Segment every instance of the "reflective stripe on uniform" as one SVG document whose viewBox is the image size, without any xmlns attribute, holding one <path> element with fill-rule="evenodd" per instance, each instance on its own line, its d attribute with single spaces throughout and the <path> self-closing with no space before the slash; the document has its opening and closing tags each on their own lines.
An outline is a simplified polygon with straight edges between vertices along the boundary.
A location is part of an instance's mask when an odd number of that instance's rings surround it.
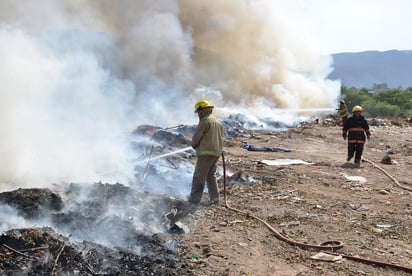
<svg viewBox="0 0 412 276">
<path fill-rule="evenodd" d="M 365 142 L 365 140 L 348 140 L 348 143 L 350 143 L 353 144 L 351 143 L 364 144 Z"/>
<path fill-rule="evenodd" d="M 364 128 L 349 128 L 348 131 L 363 131 L 361 132 L 365 131 Z"/>
<path fill-rule="evenodd" d="M 215 156 L 219 157 L 220 156 L 222 152 L 221 151 L 205 150 L 198 150 L 197 153 L 197 155 L 204 155 Z"/>
</svg>

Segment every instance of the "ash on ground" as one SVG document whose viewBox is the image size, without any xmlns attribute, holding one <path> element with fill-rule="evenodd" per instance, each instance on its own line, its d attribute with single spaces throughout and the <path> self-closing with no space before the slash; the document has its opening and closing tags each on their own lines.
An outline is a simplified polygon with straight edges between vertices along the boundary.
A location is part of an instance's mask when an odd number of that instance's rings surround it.
<svg viewBox="0 0 412 276">
<path fill-rule="evenodd" d="M 52 225 L 48 227 L 15 228 L 3 232 L 0 238 L 0 274 L 5 275 L 137 275 L 191 275 L 190 270 L 184 261 L 179 258 L 171 230 L 177 227 L 164 215 L 177 206 L 182 206 L 182 202 L 170 197 L 142 193 L 120 184 L 108 184 L 97 183 L 88 185 L 72 184 L 63 187 L 56 187 L 56 192 L 49 189 L 22 189 L 0 193 L 0 201 L 4 206 L 8 206 L 15 210 L 15 216 L 25 220 L 27 224 L 39 224 Z"/>
</svg>

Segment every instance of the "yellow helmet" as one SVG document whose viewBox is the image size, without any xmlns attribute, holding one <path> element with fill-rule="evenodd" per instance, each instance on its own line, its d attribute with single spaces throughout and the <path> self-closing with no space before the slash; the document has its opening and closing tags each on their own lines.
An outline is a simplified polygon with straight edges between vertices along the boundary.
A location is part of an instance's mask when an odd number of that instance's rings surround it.
<svg viewBox="0 0 412 276">
<path fill-rule="evenodd" d="M 362 112 L 362 110 L 363 110 L 361 106 L 357 105 L 353 107 L 352 112 Z"/>
<path fill-rule="evenodd" d="M 208 108 L 213 108 L 213 106 L 209 104 L 209 102 L 205 100 L 200 100 L 200 101 L 196 103 L 194 107 L 195 111 L 196 112 L 197 112 L 202 109 L 206 108 L 210 107 Z"/>
<path fill-rule="evenodd" d="M 340 103 L 345 104 L 345 102 L 342 98 L 340 101 Z"/>
</svg>

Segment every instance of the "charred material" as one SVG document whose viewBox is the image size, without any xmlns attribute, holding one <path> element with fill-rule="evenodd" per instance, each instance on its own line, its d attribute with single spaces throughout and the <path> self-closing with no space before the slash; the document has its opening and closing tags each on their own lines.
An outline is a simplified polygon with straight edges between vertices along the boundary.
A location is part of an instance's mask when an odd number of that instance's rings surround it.
<svg viewBox="0 0 412 276">
<path fill-rule="evenodd" d="M 165 146 L 177 148 L 189 146 L 191 143 L 191 137 L 194 133 L 195 127 L 181 125 L 174 127 L 164 129 L 159 127 L 147 125 L 138 126 L 134 133 L 135 134 L 142 137 L 146 137 L 150 139 L 154 142 L 163 147 Z"/>
<path fill-rule="evenodd" d="M 22 216 L 26 218 L 30 218 L 37 217 L 41 216 L 44 212 L 50 210 L 57 211 L 61 210 L 63 206 L 63 202 L 60 196 L 49 189 L 33 188 L 29 189 L 19 189 L 12 191 L 0 193 L 0 203 L 5 204 L 17 209 Z"/>
<path fill-rule="evenodd" d="M 32 229 L 14 229 L 3 233 L 0 237 L 0 275 L 7 275 L 192 275 L 185 263 L 179 260 L 174 252 L 158 244 L 156 239 L 144 236 L 136 237 L 142 240 L 141 251 L 146 252 L 143 256 L 118 248 L 112 248 L 85 241 L 80 243 L 70 242 L 68 238 L 57 234 L 50 228 Z"/>
<path fill-rule="evenodd" d="M 157 237 L 161 232 L 168 233 L 173 224 L 165 219 L 165 212 L 176 206 L 181 206 L 182 202 L 170 197 L 139 192 L 121 184 L 72 184 L 62 187 L 56 187 L 56 193 L 46 189 L 20 189 L 0 194 L 3 203 L 18 209 L 23 217 L 30 223 L 36 224 L 47 218 L 51 228 L 12 229 L 4 232 L 0 238 L 0 274 L 11 275 L 134 275 L 191 275 L 190 271 L 169 244 L 175 244 L 171 235 L 166 235 L 162 243 Z M 57 234 L 54 229 L 65 235 Z M 80 240 L 88 240 L 79 243 Z"/>
</svg>

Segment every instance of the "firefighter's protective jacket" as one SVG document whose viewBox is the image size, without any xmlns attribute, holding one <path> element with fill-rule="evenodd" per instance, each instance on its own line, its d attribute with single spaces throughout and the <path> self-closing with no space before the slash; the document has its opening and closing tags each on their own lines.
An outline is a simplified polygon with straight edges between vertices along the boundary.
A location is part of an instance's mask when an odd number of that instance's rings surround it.
<svg viewBox="0 0 412 276">
<path fill-rule="evenodd" d="M 214 156 L 218 157 L 222 154 L 223 146 L 224 134 L 224 130 L 222 125 L 211 112 L 205 114 L 201 117 L 198 125 L 192 138 L 192 147 L 195 149 L 198 156 L 205 155 Z"/>
<path fill-rule="evenodd" d="M 349 114 L 346 104 L 340 104 L 339 109 L 339 115 L 340 117 L 349 116 Z"/>
<path fill-rule="evenodd" d="M 365 118 L 362 116 L 356 117 L 352 116 L 347 119 L 347 120 L 343 127 L 343 131 L 342 135 L 343 137 L 348 139 L 348 143 L 365 143 L 366 137 L 368 137 L 369 139 L 370 135 L 369 126 Z M 366 132 L 366 136 L 365 135 Z"/>
</svg>

